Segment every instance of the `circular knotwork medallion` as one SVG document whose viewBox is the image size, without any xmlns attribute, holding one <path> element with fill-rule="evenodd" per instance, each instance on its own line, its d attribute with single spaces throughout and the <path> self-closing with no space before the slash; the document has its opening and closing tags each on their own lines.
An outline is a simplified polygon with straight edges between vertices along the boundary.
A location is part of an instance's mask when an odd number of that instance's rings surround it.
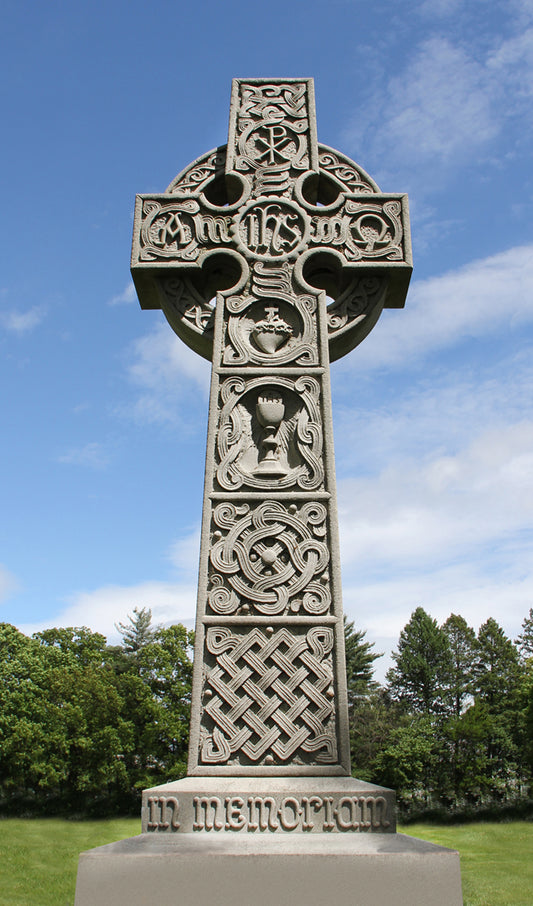
<svg viewBox="0 0 533 906">
<path fill-rule="evenodd" d="M 247 503 L 240 507 L 229 503 L 218 504 L 212 517 L 216 526 L 210 557 L 215 572 L 211 574 L 211 589 L 208 595 L 209 606 L 217 613 L 232 613 L 243 607 L 248 610 L 250 606 L 263 614 L 278 614 L 289 611 L 296 613 L 301 609 L 310 614 L 320 614 L 327 611 L 331 602 L 326 569 L 329 561 L 329 550 L 324 540 L 327 512 L 325 506 L 319 503 L 307 503 L 298 508 L 295 503 L 287 507 L 279 501 L 268 501 L 253 509 Z"/>
</svg>

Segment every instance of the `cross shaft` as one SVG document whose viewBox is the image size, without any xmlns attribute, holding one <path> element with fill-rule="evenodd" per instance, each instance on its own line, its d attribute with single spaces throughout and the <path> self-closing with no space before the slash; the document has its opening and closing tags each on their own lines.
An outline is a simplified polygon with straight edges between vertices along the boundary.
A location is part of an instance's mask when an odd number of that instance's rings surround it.
<svg viewBox="0 0 533 906">
<path fill-rule="evenodd" d="M 197 615 L 189 774 L 349 774 L 349 749 L 329 372 L 329 361 L 359 344 L 376 322 L 383 307 L 403 306 L 411 269 L 407 201 L 404 195 L 382 195 L 369 177 L 351 161 L 317 143 L 312 79 L 237 80 L 233 82 L 228 147 L 203 156 L 179 175 L 163 194 L 137 197 L 131 270 L 143 308 L 161 307 L 173 328 L 191 348 L 212 360 L 212 371 Z"/>
</svg>

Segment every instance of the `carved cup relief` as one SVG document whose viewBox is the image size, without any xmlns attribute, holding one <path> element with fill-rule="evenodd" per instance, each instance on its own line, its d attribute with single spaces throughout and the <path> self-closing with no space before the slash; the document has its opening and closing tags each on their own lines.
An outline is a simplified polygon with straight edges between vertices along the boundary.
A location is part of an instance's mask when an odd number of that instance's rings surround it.
<svg viewBox="0 0 533 906">
<path fill-rule="evenodd" d="M 221 387 L 222 404 L 217 435 L 217 481 L 222 489 L 234 490 L 244 485 L 255 488 L 286 488 L 295 485 L 303 489 L 318 489 L 323 482 L 324 468 L 321 456 L 322 448 L 322 423 L 319 403 L 320 385 L 316 379 L 309 377 L 294 378 L 271 377 L 266 385 L 264 378 L 241 379 L 232 377 L 227 379 Z"/>
<path fill-rule="evenodd" d="M 285 407 L 282 396 L 277 391 L 260 393 L 256 406 L 256 413 L 258 421 L 264 429 L 262 441 L 263 454 L 254 473 L 260 476 L 280 477 L 286 474 L 286 470 L 279 461 L 276 454 L 279 446 L 276 434 L 285 414 Z"/>
</svg>

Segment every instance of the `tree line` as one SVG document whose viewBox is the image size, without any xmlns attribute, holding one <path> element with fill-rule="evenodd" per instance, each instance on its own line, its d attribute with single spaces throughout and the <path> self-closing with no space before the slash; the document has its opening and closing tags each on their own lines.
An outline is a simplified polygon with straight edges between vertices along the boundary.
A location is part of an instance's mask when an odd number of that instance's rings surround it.
<svg viewBox="0 0 533 906">
<path fill-rule="evenodd" d="M 372 666 L 378 655 L 366 647 L 366 668 L 360 679 L 348 680 L 353 775 L 396 789 L 403 817 L 434 813 L 466 815 L 508 808 L 509 812 L 531 811 L 530 787 L 533 776 L 533 608 L 525 619 L 517 641 L 510 640 L 495 619 L 489 618 L 476 633 L 462 616 L 453 614 L 441 625 L 419 606 L 401 632 L 383 687 L 373 683 Z M 347 635 L 356 631 L 347 623 Z"/>
<path fill-rule="evenodd" d="M 189 727 L 193 634 L 178 624 L 168 628 L 152 627 L 150 610 L 136 608 L 128 624 L 118 624 L 122 637 L 121 645 L 108 645 L 104 636 L 85 628 L 52 628 L 27 637 L 10 624 L 0 624 L 0 811 L 23 813 L 31 812 L 91 814 L 138 813 L 141 789 L 185 774 Z"/>
<path fill-rule="evenodd" d="M 0 624 L 0 811 L 19 814 L 36 813 L 103 814 L 137 812 L 141 790 L 183 776 L 186 771 L 192 672 L 193 634 L 180 624 L 165 628 L 152 625 L 151 610 L 134 608 L 126 624 L 118 624 L 122 643 L 109 646 L 104 636 L 85 628 L 53 628 L 27 637 L 10 624 Z M 375 661 L 381 656 L 352 622 L 345 622 L 346 660 L 353 776 L 396 789 L 403 816 L 430 809 L 458 815 L 469 810 L 527 803 L 533 774 L 533 608 L 524 620 L 520 637 L 512 642 L 493 618 L 487 620 L 476 633 L 461 616 L 451 615 L 441 626 L 419 606 L 402 631 L 383 686 L 374 681 Z"/>
</svg>

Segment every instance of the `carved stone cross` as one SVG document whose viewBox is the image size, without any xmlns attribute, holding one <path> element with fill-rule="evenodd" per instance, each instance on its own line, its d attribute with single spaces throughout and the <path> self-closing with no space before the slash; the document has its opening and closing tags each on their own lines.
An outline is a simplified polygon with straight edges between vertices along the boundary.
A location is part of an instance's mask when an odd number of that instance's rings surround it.
<svg viewBox="0 0 533 906">
<path fill-rule="evenodd" d="M 228 144 L 196 160 L 177 177 L 163 194 L 137 196 L 131 273 L 143 308 L 162 308 L 173 329 L 191 348 L 212 361 L 212 372 L 199 581 L 189 767 L 189 776 L 350 775 L 343 627 L 334 468 L 329 363 L 355 347 L 373 328 L 383 307 L 403 307 L 412 267 L 406 195 L 383 195 L 368 174 L 343 155 L 317 143 L 312 79 L 236 79 L 233 83 Z"/>
<path fill-rule="evenodd" d="M 228 145 L 199 158 L 173 181 L 164 194 L 137 197 L 132 260 L 133 276 L 142 308 L 162 308 L 173 329 L 192 348 L 212 361 L 212 372 L 200 562 L 188 776 L 143 791 L 142 834 L 80 855 L 75 906 L 144 906 L 153 899 L 180 904 L 321 906 L 332 900 L 356 904 L 462 906 L 459 854 L 395 832 L 395 792 L 351 778 L 329 376 L 329 362 L 356 346 L 374 326 L 383 307 L 403 307 L 411 270 L 406 196 L 384 195 L 359 167 L 339 153 L 317 144 L 312 79 L 237 79 L 233 83 Z"/>
</svg>

